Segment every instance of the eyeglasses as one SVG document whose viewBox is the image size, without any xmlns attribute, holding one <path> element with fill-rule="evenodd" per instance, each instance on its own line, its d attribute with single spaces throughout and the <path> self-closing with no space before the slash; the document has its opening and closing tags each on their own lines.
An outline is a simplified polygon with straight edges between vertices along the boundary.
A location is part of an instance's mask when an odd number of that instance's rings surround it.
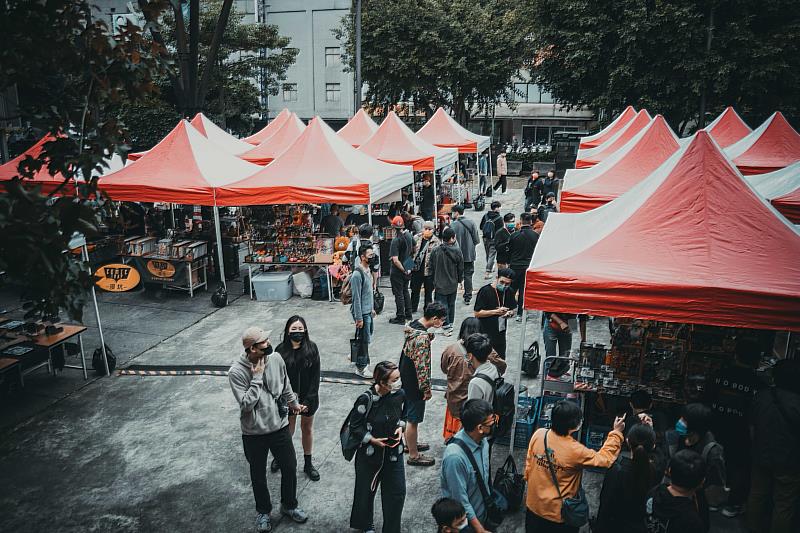
<svg viewBox="0 0 800 533">
<path fill-rule="evenodd" d="M 483 421 L 480 425 L 488 428 L 494 426 L 498 421 L 498 417 L 496 414 L 492 414 L 487 420 Z"/>
</svg>

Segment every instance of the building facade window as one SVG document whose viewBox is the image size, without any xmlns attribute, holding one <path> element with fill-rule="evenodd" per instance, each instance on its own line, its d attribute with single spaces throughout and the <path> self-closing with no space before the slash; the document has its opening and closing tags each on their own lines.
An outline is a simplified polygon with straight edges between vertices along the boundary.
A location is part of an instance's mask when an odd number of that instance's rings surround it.
<svg viewBox="0 0 800 533">
<path fill-rule="evenodd" d="M 339 102 L 341 99 L 341 83 L 326 83 L 326 96 L 325 100 L 328 102 Z"/>
<path fill-rule="evenodd" d="M 337 66 L 341 65 L 341 51 L 340 47 L 325 47 L 325 66 L 328 67 Z"/>
<path fill-rule="evenodd" d="M 283 96 L 283 100 L 287 102 L 294 101 L 298 101 L 298 94 L 297 83 L 284 83 L 282 87 Z"/>
</svg>

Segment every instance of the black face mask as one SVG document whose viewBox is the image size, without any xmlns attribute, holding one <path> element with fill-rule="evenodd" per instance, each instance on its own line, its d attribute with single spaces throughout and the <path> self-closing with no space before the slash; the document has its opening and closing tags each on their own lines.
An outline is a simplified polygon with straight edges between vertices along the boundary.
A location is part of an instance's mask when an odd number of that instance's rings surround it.
<svg viewBox="0 0 800 533">
<path fill-rule="evenodd" d="M 368 265 L 371 267 L 377 266 L 378 264 L 379 259 L 378 256 L 373 256 L 368 259 Z"/>
<path fill-rule="evenodd" d="M 270 344 L 262 351 L 262 355 L 267 356 L 273 353 L 273 348 L 271 344 Z"/>
<path fill-rule="evenodd" d="M 290 332 L 289 335 L 290 340 L 294 342 L 301 342 L 305 337 L 305 332 Z"/>
</svg>

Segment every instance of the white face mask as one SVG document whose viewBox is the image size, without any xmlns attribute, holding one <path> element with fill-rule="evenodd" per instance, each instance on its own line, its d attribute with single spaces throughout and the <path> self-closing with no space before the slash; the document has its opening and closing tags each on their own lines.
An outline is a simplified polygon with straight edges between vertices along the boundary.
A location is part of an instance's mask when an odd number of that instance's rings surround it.
<svg viewBox="0 0 800 533">
<path fill-rule="evenodd" d="M 391 390 L 394 391 L 399 391 L 401 388 L 401 380 L 399 379 L 391 383 Z"/>
<path fill-rule="evenodd" d="M 459 523 L 456 527 L 459 531 L 464 529 L 466 528 L 468 524 L 468 520 L 465 518 L 463 522 Z"/>
</svg>

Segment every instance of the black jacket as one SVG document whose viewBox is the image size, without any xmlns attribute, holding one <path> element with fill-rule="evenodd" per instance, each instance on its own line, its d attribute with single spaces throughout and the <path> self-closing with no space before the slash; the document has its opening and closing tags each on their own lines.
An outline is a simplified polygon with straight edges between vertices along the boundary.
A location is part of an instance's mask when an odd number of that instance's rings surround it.
<svg viewBox="0 0 800 533">
<path fill-rule="evenodd" d="M 526 270 L 530 264 L 539 236 L 530 226 L 523 226 L 511 236 L 509 245 L 510 257 L 510 268 L 514 270 Z"/>
<path fill-rule="evenodd" d="M 558 212 L 557 206 L 554 204 L 550 205 L 545 203 L 539 206 L 537 212 L 537 216 L 542 222 L 546 222 L 549 215 L 554 212 Z"/>
<path fill-rule="evenodd" d="M 430 268 L 435 290 L 439 293 L 444 294 L 453 294 L 457 292 L 459 283 L 463 282 L 464 270 L 464 260 L 460 247 L 456 244 L 444 243 L 434 249 L 430 257 Z"/>
<path fill-rule="evenodd" d="M 616 533 L 620 532 L 633 533 L 646 533 L 645 499 L 639 500 L 632 493 L 631 487 L 628 486 L 628 479 L 633 468 L 632 460 L 622 454 L 605 475 L 600 495 L 600 501 L 597 518 L 592 527 L 592 533 Z M 651 489 L 657 484 L 658 480 L 654 472 L 651 482 Z"/>
<path fill-rule="evenodd" d="M 284 361 L 292 389 L 296 393 L 299 403 L 308 406 L 307 415 L 313 415 L 319 407 L 320 361 L 318 349 L 315 343 L 309 340 L 309 351 L 308 356 L 300 358 L 292 347 L 291 341 L 286 340 L 277 346 L 276 350 Z"/>
<path fill-rule="evenodd" d="M 647 529 L 648 533 L 703 533 L 708 530 L 698 512 L 696 499 L 673 496 L 668 490 L 666 484 L 662 484 L 651 490 L 645 506 Z M 617 531 L 625 531 L 623 528 Z"/>
<path fill-rule="evenodd" d="M 510 262 L 510 246 L 511 234 L 507 228 L 502 225 L 496 232 L 494 242 L 497 253 L 496 258 L 497 262 L 506 264 Z"/>
<path fill-rule="evenodd" d="M 369 437 L 382 438 L 394 436 L 397 427 L 406 426 L 402 419 L 404 399 L 404 394 L 402 390 L 390 393 L 382 397 L 372 387 L 366 392 L 372 396 L 372 407 L 368 410 L 369 402 L 366 394 L 360 394 L 354 404 L 355 408 L 349 422 L 352 437 L 362 443 L 357 452 L 364 459 L 378 463 L 382 462 L 382 455 L 374 449 L 370 453 L 368 450 L 375 447 L 369 443 Z M 386 449 L 389 453 L 398 457 L 402 460 L 403 450 L 402 444 L 395 447 Z"/>
<path fill-rule="evenodd" d="M 800 471 L 800 458 L 797 453 L 800 448 L 800 394 L 777 388 L 763 388 L 756 394 L 751 409 L 751 421 L 754 431 L 753 461 L 760 466 L 780 471 L 787 471 L 796 472 Z M 782 409 L 783 414 L 776 403 L 776 395 Z"/>
</svg>

